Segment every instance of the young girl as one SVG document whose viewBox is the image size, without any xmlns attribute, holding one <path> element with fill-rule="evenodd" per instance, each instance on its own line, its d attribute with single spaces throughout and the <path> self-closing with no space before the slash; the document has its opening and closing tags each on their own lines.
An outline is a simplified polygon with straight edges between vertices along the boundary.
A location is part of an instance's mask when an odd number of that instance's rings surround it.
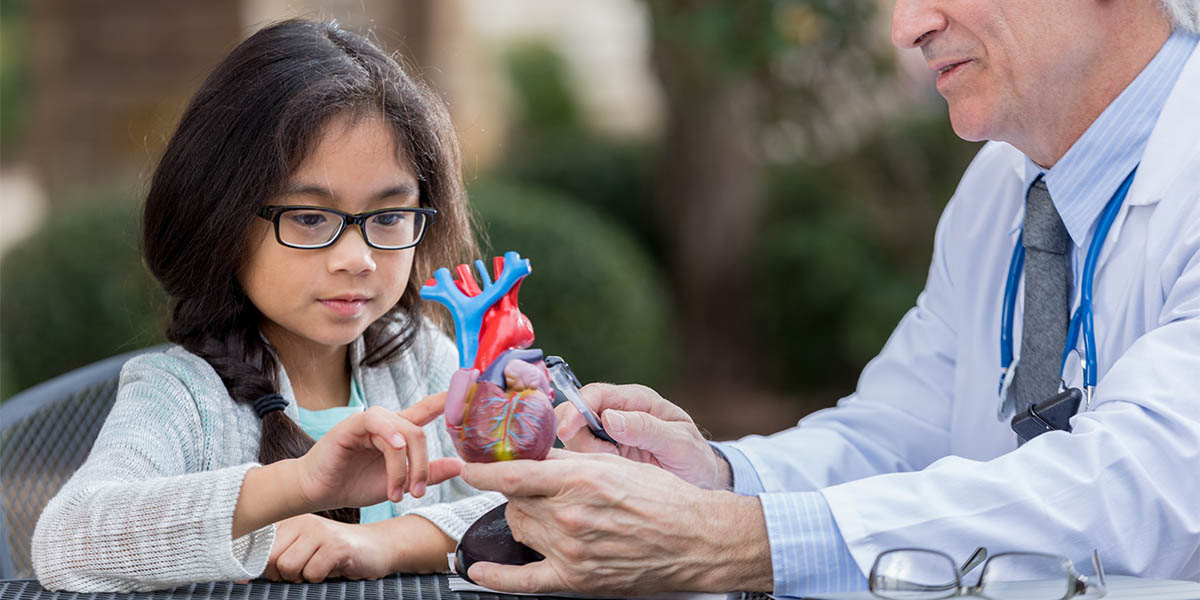
<svg viewBox="0 0 1200 600">
<path fill-rule="evenodd" d="M 450 377 L 457 366 L 456 346 L 425 319 L 417 291 L 436 266 L 457 264 L 475 255 L 461 178 L 457 144 L 445 110 L 437 99 L 369 41 L 331 25 L 294 20 L 268 27 L 241 43 L 214 71 L 190 103 L 155 172 L 143 214 L 144 259 L 173 302 L 167 336 L 177 347 L 137 357 L 125 364 L 116 401 L 88 459 L 45 509 L 36 527 L 31 555 L 39 579 L 46 588 L 85 591 L 147 590 L 200 581 L 255 578 L 319 581 L 327 577 L 376 578 L 397 571 L 444 570 L 446 554 L 473 520 L 502 500 L 495 494 L 481 494 L 455 477 L 460 466 L 440 415 Z"/>
</svg>

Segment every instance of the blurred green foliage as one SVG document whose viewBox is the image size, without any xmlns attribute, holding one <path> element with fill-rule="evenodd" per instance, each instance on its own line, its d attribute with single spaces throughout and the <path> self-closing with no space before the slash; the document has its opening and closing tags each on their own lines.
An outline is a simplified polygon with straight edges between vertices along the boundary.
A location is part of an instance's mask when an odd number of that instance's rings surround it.
<svg viewBox="0 0 1200 600">
<path fill-rule="evenodd" d="M 40 230 L 8 251 L 0 265 L 0 364 L 0 397 L 6 398 L 19 390 L 104 357 L 161 342 L 166 304 L 157 285 L 141 262 L 138 246 L 138 202 L 128 190 L 96 192 L 93 197 L 59 205 Z"/>
<path fill-rule="evenodd" d="M 580 111 L 569 82 L 567 67 L 561 56 L 543 43 L 535 41 L 523 41 L 512 45 L 505 53 L 505 66 L 518 102 L 513 118 L 520 129 L 542 133 L 559 130 L 578 131 L 580 123 Z"/>
<path fill-rule="evenodd" d="M 675 344 L 669 313 L 669 292 L 661 277 L 662 237 L 651 200 L 655 151 L 650 143 L 610 139 L 590 131 L 585 124 L 562 57 L 543 43 L 528 42 L 516 45 L 505 54 L 506 69 L 518 99 L 509 151 L 490 179 L 471 185 L 472 200 L 488 233 L 493 254 L 513 249 L 532 259 L 536 273 L 523 286 L 522 307 L 534 322 L 539 346 L 564 356 L 583 381 L 635 382 L 663 387 L 670 383 Z M 549 275 L 541 275 L 537 254 L 548 260 Z M 541 238 L 532 235 L 538 227 L 553 232 Z"/>
<path fill-rule="evenodd" d="M 873 0 L 713 0 L 702 2 L 687 0 L 656 0 L 646 2 L 660 48 L 687 49 L 688 60 L 671 64 L 681 71 L 668 76 L 688 78 L 688 88 L 711 89 L 729 79 L 746 75 L 771 76 L 764 72 L 776 65 L 780 58 L 796 51 L 813 55 L 823 55 L 832 52 L 842 53 L 864 45 L 863 41 L 874 33 L 870 26 L 879 4 Z"/>
<path fill-rule="evenodd" d="M 880 128 L 876 135 L 853 153 L 828 162 L 780 166 L 771 171 L 769 207 L 753 258 L 755 330 L 767 372 L 777 386 L 802 384 L 850 390 L 862 366 L 877 353 L 904 313 L 913 306 L 927 273 L 937 220 L 967 163 L 979 146 L 956 138 L 942 115 L 914 114 Z"/>
<path fill-rule="evenodd" d="M 582 122 L 578 102 L 567 78 L 567 68 L 561 56 L 544 43 L 524 42 L 506 54 L 506 67 L 518 100 L 514 127 L 519 133 L 508 140 L 509 150 L 494 172 L 514 182 L 556 190 L 607 215 L 629 230 L 642 245 L 661 263 L 663 239 L 652 199 L 652 182 L 657 155 L 655 146 L 647 142 L 614 139 L 596 134 Z"/>
<path fill-rule="evenodd" d="M 530 260 L 534 272 L 523 281 L 519 298 L 522 311 L 533 321 L 536 337 L 535 345 L 549 354 L 562 354 L 582 381 L 636 382 L 663 386 L 669 367 L 669 356 L 661 350 L 672 345 L 666 295 L 655 264 L 629 233 L 610 218 L 565 195 L 497 181 L 477 181 L 470 187 L 471 199 L 484 225 L 489 257 L 514 249 Z"/>
<path fill-rule="evenodd" d="M 876 0 L 710 0 L 702 3 L 689 0 L 652 0 L 645 3 L 650 12 L 654 44 L 653 58 L 668 95 L 675 88 L 681 105 L 670 108 L 685 109 L 692 99 L 716 94 L 722 87 L 753 80 L 763 87 L 763 124 L 784 120 L 801 123 L 824 120 L 828 111 L 837 109 L 838 97 L 824 94 L 829 87 L 826 78 L 837 69 L 852 68 L 854 78 L 869 85 L 892 72 L 894 64 L 889 44 L 873 25 L 880 6 Z"/>
</svg>

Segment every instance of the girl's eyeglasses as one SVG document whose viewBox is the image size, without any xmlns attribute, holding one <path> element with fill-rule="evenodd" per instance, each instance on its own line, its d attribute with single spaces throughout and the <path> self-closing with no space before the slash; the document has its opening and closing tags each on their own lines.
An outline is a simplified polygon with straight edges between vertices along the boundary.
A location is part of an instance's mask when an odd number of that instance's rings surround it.
<svg viewBox="0 0 1200 600">
<path fill-rule="evenodd" d="M 350 214 L 332 208 L 309 206 L 287 206 L 267 205 L 256 215 L 273 223 L 277 241 L 284 246 L 300 249 L 319 249 L 333 245 L 350 224 L 358 226 L 367 245 L 373 248 L 384 250 L 398 250 L 413 247 L 419 244 L 433 222 L 437 211 L 429 208 L 387 208 L 356 214 Z"/>
</svg>

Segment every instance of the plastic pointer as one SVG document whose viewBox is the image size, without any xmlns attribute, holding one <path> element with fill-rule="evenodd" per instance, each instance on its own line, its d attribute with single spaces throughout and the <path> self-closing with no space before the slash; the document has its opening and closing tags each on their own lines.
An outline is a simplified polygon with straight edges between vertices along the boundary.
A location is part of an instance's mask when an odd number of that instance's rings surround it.
<svg viewBox="0 0 1200 600">
<path fill-rule="evenodd" d="M 564 398 L 572 404 L 584 417 L 592 434 L 598 438 L 616 446 L 620 446 L 604 429 L 597 414 L 584 400 L 579 392 L 581 385 L 567 363 L 560 356 L 547 356 L 544 360 L 551 378 L 551 383 L 558 397 Z"/>
</svg>

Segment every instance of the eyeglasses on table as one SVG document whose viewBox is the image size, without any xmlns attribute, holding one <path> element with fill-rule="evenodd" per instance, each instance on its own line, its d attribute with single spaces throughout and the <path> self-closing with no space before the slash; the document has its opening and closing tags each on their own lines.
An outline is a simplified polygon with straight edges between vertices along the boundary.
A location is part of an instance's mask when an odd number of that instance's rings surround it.
<svg viewBox="0 0 1200 600">
<path fill-rule="evenodd" d="M 1093 565 L 1097 574 L 1095 580 L 1079 573 L 1069 559 L 1058 555 L 1027 552 L 1008 552 L 989 556 L 985 547 L 979 547 L 963 565 L 957 566 L 949 555 L 935 550 L 911 548 L 889 550 L 878 555 L 869 575 L 869 589 L 875 596 L 892 600 L 929 600 L 965 596 L 979 596 L 995 600 L 1066 600 L 1082 596 L 1096 598 L 1106 595 L 1105 577 L 1097 550 L 1093 554 Z M 977 585 L 964 585 L 963 578 L 982 563 L 983 568 Z"/>
</svg>

